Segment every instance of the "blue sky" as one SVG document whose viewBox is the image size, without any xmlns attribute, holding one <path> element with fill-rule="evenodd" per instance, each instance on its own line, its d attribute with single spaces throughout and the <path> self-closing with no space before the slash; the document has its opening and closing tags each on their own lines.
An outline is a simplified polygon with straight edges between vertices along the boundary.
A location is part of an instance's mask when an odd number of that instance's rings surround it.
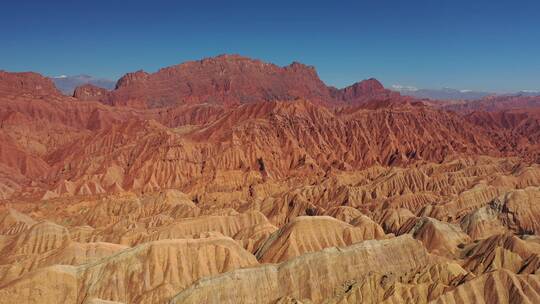
<svg viewBox="0 0 540 304">
<path fill-rule="evenodd" d="M 0 69 L 11 71 L 36 71 L 47 75 L 76 74 L 85 73 L 96 76 L 115 79 L 128 72 L 140 69 L 154 71 L 161 67 L 224 53 L 236 53 L 283 65 L 296 60 L 316 67 L 321 78 L 329 84 L 342 87 L 362 79 L 375 77 L 388 86 L 397 84 L 428 88 L 446 87 L 501 92 L 524 90 L 540 90 L 540 1 L 455 0 L 407 1 L 224 1 L 106 1 L 20 1 L 4 1 L 0 13 Z"/>
</svg>

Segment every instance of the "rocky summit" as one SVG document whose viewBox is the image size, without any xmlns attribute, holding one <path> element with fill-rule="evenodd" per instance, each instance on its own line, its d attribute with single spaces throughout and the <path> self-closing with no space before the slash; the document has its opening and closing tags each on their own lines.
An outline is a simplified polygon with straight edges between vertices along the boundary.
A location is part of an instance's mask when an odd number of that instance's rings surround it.
<svg viewBox="0 0 540 304">
<path fill-rule="evenodd" d="M 340 89 L 327 85 L 320 79 L 314 67 L 295 62 L 285 67 L 237 55 L 223 55 L 163 68 L 154 73 L 139 71 L 123 75 L 112 90 L 86 83 L 74 89 L 73 96 L 62 95 L 51 80 L 36 73 L 0 72 L 0 303 L 71 303 L 75 304 L 172 303 L 540 303 L 540 99 L 536 96 L 491 96 L 476 100 L 442 101 L 418 99 L 385 89 L 377 79 L 368 79 Z"/>
</svg>

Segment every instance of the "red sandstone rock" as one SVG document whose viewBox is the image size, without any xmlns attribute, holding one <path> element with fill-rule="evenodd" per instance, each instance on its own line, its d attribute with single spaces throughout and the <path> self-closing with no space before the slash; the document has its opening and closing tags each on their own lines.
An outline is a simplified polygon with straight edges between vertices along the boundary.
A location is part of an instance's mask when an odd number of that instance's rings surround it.
<svg viewBox="0 0 540 304">
<path fill-rule="evenodd" d="M 0 69 L 0 93 L 5 96 L 10 94 L 17 95 L 28 94 L 35 96 L 60 95 L 61 93 L 56 88 L 51 80 L 36 73 L 30 72 L 13 73 L 2 71 Z"/>
<path fill-rule="evenodd" d="M 0 303 L 38 302 L 42 303 L 75 302 L 87 303 L 238 302 L 246 299 L 255 303 L 315 303 L 487 302 L 538 302 L 540 262 L 539 211 L 540 177 L 540 125 L 536 109 L 450 112 L 386 90 L 373 78 L 340 90 L 322 84 L 313 68 L 297 63 L 282 67 L 238 56 L 221 56 L 169 67 L 152 74 L 141 71 L 125 75 L 112 93 L 92 86 L 80 86 L 71 98 L 59 94 L 49 80 L 34 73 L 0 73 Z"/>
</svg>

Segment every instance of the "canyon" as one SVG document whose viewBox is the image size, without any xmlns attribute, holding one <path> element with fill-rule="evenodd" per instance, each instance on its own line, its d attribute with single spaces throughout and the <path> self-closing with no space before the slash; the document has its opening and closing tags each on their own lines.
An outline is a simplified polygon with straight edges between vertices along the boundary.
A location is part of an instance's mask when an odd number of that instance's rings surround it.
<svg viewBox="0 0 540 304">
<path fill-rule="evenodd" d="M 326 86 L 313 67 L 296 62 L 283 67 L 238 55 L 223 55 L 163 68 L 154 73 L 139 71 L 121 77 L 112 91 L 86 83 L 75 89 L 72 96 L 63 95 L 50 79 L 33 72 L 0 72 L 0 303 L 75 303 L 79 304 L 150 303 L 540 303 L 540 96 L 491 96 L 469 101 L 422 100 L 389 90 L 373 77 L 341 89 Z"/>
</svg>

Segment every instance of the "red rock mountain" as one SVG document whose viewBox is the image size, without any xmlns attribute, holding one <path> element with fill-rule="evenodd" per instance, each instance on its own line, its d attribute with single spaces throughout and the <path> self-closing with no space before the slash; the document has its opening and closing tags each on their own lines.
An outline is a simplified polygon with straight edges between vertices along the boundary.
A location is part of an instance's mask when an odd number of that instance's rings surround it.
<svg viewBox="0 0 540 304">
<path fill-rule="evenodd" d="M 325 85 L 312 68 L 298 63 L 282 67 L 238 56 L 220 56 L 162 69 L 155 73 L 136 72 L 125 75 L 111 92 L 88 85 L 78 87 L 73 97 L 60 95 L 49 80 L 35 73 L 0 73 L 0 303 L 396 303 L 540 303 L 540 113 L 538 108 L 479 108 L 452 111 L 386 90 L 375 78 L 339 90 Z"/>
<path fill-rule="evenodd" d="M 375 78 L 363 81 L 341 90 L 326 86 L 319 78 L 314 68 L 297 62 L 284 67 L 236 55 L 223 55 L 217 57 L 188 62 L 182 64 L 161 69 L 155 73 L 150 74 L 142 71 L 127 74 L 119 80 L 114 91 L 104 100 L 102 91 L 94 89 L 90 92 L 89 87 L 85 86 L 87 93 L 83 99 L 89 100 L 92 93 L 96 94 L 94 100 L 99 100 L 112 105 L 133 105 L 152 108 L 178 105 L 182 104 L 215 103 L 228 105 L 262 101 L 283 101 L 299 99 L 309 100 L 321 104 L 358 104 L 373 98 L 397 98 L 399 94 L 386 90 Z M 81 96 L 80 92 L 76 92 L 76 96 Z"/>
<path fill-rule="evenodd" d="M 86 101 L 97 101 L 107 103 L 109 98 L 109 92 L 107 89 L 101 88 L 91 84 L 86 84 L 81 86 L 76 87 L 73 94 L 73 97 L 79 100 Z"/>
<path fill-rule="evenodd" d="M 4 95 L 10 94 L 17 95 L 27 94 L 38 97 L 40 96 L 57 95 L 61 94 L 50 79 L 44 77 L 39 74 L 31 72 L 12 73 L 3 71 L 0 70 L 0 92 Z"/>
</svg>

